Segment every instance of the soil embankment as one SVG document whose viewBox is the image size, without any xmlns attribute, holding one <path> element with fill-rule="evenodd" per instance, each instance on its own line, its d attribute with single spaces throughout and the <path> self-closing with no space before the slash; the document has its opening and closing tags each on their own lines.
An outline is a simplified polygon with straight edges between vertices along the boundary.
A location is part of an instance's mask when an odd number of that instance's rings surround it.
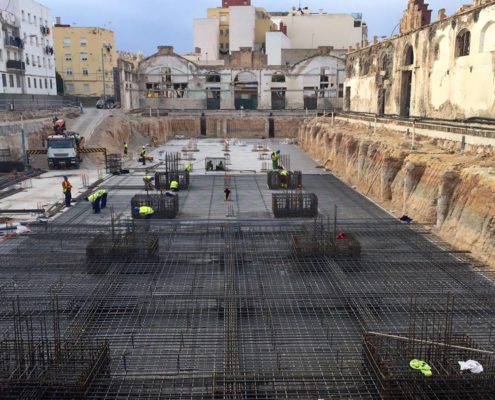
<svg viewBox="0 0 495 400">
<path fill-rule="evenodd" d="M 342 179 L 398 216 L 406 213 L 417 222 L 431 224 L 433 231 L 444 240 L 461 250 L 469 250 L 478 259 L 495 268 L 495 160 L 494 149 L 490 147 L 467 147 L 462 155 L 458 150 L 458 145 L 451 142 L 416 137 L 415 152 L 411 151 L 411 137 L 382 129 L 376 132 L 341 122 L 332 127 L 330 119 L 318 118 L 300 128 L 299 143 L 306 152 Z"/>
</svg>

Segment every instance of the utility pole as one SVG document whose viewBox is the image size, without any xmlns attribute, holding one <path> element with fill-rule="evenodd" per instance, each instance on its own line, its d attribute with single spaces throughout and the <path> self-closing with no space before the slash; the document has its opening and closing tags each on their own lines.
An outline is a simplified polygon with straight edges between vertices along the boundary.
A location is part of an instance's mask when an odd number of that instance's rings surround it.
<svg viewBox="0 0 495 400">
<path fill-rule="evenodd" d="M 103 99 L 106 100 L 106 90 L 105 75 L 104 56 L 104 47 L 102 43 L 101 53 L 102 65 L 102 71 L 103 89 Z"/>
</svg>

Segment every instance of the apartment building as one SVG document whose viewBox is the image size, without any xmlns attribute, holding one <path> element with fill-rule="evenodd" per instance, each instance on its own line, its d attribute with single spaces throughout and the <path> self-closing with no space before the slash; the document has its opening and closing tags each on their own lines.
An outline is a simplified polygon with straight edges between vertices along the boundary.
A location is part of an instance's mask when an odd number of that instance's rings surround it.
<svg viewBox="0 0 495 400">
<path fill-rule="evenodd" d="M 52 20 L 52 15 L 50 9 L 33 0 L 0 0 L 0 23 L 1 27 L 0 52 L 0 93 L 15 94 L 56 95 L 56 88 Z"/>
<path fill-rule="evenodd" d="M 113 31 L 98 27 L 74 27 L 70 25 L 63 24 L 58 17 L 54 29 L 54 41 L 56 70 L 64 81 L 64 94 L 85 97 L 114 97 L 114 77 L 113 72 L 117 65 L 118 58 L 115 47 L 115 36 Z"/>
</svg>

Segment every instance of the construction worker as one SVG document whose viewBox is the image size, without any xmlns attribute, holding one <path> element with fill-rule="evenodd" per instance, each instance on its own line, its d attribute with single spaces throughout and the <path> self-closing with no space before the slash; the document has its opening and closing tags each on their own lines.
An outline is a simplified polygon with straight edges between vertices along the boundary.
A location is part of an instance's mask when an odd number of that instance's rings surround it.
<svg viewBox="0 0 495 400">
<path fill-rule="evenodd" d="M 225 170 L 224 165 L 222 161 L 220 161 L 216 167 L 215 169 L 218 171 L 223 171 Z"/>
<path fill-rule="evenodd" d="M 283 188 L 288 188 L 289 174 L 290 174 L 289 171 L 288 171 L 284 169 L 280 171 L 279 176 L 280 187 Z"/>
<path fill-rule="evenodd" d="M 67 176 L 64 176 L 63 179 L 64 179 L 62 183 L 63 192 L 65 197 L 65 205 L 66 207 L 70 207 L 72 198 L 71 193 L 72 186 L 70 182 L 69 181 Z"/>
<path fill-rule="evenodd" d="M 153 216 L 154 212 L 153 208 L 152 208 L 148 206 L 142 206 L 138 207 L 134 207 L 134 212 L 139 215 L 139 217 L 146 219 L 150 219 Z"/>
<path fill-rule="evenodd" d="M 149 175 L 145 175 L 143 178 L 144 183 L 145 185 L 145 189 L 147 192 L 154 189 L 153 180 L 154 182 L 154 177 Z"/>
<path fill-rule="evenodd" d="M 142 146 L 142 151 L 141 149 L 140 155 L 143 166 L 146 165 L 146 151 L 145 146 Z"/>
<path fill-rule="evenodd" d="M 185 171 L 188 173 L 190 173 L 192 168 L 192 167 L 191 163 L 188 162 L 185 167 Z"/>
<path fill-rule="evenodd" d="M 206 171 L 213 171 L 213 164 L 212 160 L 209 160 L 206 164 Z"/>
<path fill-rule="evenodd" d="M 230 201 L 230 199 L 231 191 L 229 187 L 226 187 L 224 190 L 225 197 L 225 201 Z"/>
<path fill-rule="evenodd" d="M 125 141 L 123 146 L 124 150 L 124 157 L 127 157 L 128 155 L 128 145 Z"/>
<path fill-rule="evenodd" d="M 174 192 L 178 192 L 179 190 L 179 184 L 176 180 L 172 180 L 170 183 L 170 190 Z"/>
<path fill-rule="evenodd" d="M 280 150 L 275 151 L 277 152 L 272 152 L 271 155 L 272 164 L 272 168 L 274 171 L 278 170 L 278 165 L 280 157 Z"/>
<path fill-rule="evenodd" d="M 96 192 L 99 194 L 100 198 L 101 209 L 102 209 L 106 208 L 108 192 L 104 189 L 101 189 Z"/>
<path fill-rule="evenodd" d="M 91 202 L 95 214 L 96 214 L 100 213 L 101 209 L 100 208 L 101 197 L 99 191 L 97 191 L 85 198 L 85 200 Z"/>
</svg>

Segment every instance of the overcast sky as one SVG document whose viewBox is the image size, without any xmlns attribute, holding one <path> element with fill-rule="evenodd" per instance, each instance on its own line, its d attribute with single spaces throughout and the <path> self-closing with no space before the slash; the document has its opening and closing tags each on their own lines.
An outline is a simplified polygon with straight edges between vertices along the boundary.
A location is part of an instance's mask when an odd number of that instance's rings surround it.
<svg viewBox="0 0 495 400">
<path fill-rule="evenodd" d="M 106 27 L 115 31 L 117 49 L 134 52 L 141 51 L 147 56 L 155 52 L 157 45 L 172 45 L 178 53 L 191 52 L 193 47 L 193 18 L 206 18 L 206 8 L 220 6 L 222 0 L 54 0 L 37 0 L 52 9 L 53 15 L 62 17 L 62 22 L 79 26 L 97 26 Z M 322 9 L 329 13 L 362 13 L 364 20 L 368 23 L 370 41 L 374 35 L 389 37 L 399 21 L 406 6 L 408 0 L 301 0 L 301 6 L 306 6 L 315 11 Z M 252 0 L 253 5 L 263 7 L 269 11 L 286 11 L 299 4 L 299 0 Z M 446 8 L 449 16 L 464 3 L 472 3 L 472 0 L 429 0 L 430 6 L 433 10 L 433 20 L 436 20 L 438 8 Z"/>
</svg>

